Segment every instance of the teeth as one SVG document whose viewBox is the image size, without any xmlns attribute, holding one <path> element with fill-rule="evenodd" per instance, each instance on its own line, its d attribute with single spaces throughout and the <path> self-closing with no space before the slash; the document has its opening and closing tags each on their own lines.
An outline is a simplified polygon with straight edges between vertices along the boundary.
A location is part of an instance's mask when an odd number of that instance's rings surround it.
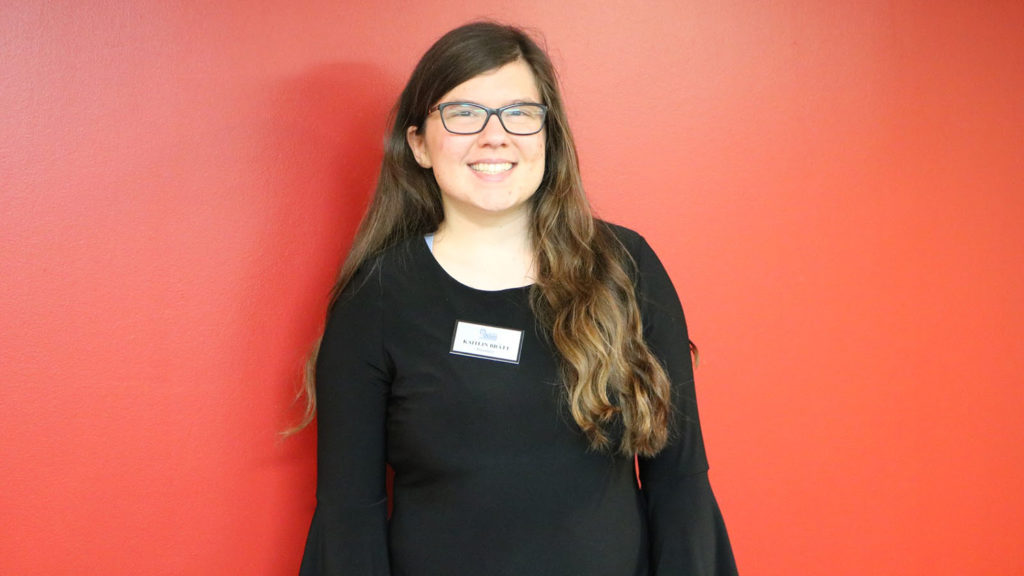
<svg viewBox="0 0 1024 576">
<path fill-rule="evenodd" d="M 476 163 L 469 166 L 475 171 L 491 174 L 497 174 L 511 169 L 513 165 L 512 163 Z"/>
</svg>

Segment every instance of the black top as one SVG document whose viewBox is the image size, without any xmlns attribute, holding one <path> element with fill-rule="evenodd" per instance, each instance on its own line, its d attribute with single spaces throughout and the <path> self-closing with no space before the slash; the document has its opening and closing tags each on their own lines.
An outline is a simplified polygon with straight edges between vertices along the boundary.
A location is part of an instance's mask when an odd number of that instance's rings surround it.
<svg viewBox="0 0 1024 576">
<path fill-rule="evenodd" d="M 329 314 L 317 364 L 318 460 L 317 502 L 300 571 L 301 576 L 684 576 L 735 574 L 736 570 L 725 527 L 707 479 L 707 465 L 698 418 L 686 326 L 677 295 L 661 263 L 642 237 L 624 228 L 611 227 L 638 264 L 637 290 L 647 343 L 666 369 L 673 385 L 674 414 L 670 444 L 654 458 L 638 460 L 642 489 L 637 484 L 633 458 L 592 451 L 568 412 L 553 348 L 537 327 L 529 305 L 529 287 L 487 291 L 470 288 L 450 277 L 433 257 L 423 238 L 410 239 L 383 253 L 357 272 Z M 393 512 L 389 522 L 385 482 L 385 462 L 394 467 Z M 479 332 L 481 342 L 464 342 L 466 335 Z"/>
</svg>

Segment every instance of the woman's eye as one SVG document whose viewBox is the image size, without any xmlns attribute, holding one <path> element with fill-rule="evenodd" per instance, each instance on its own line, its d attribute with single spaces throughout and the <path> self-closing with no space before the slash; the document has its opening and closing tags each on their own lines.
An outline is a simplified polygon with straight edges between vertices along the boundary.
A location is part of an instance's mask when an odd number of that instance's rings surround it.
<svg viewBox="0 0 1024 576">
<path fill-rule="evenodd" d="M 537 117 L 539 113 L 539 109 L 530 105 L 529 107 L 515 108 L 506 109 L 505 113 L 506 117 L 513 118 L 529 119 Z"/>
<path fill-rule="evenodd" d="M 445 109 L 445 117 L 451 119 L 458 119 L 473 118 L 480 115 L 480 110 L 467 106 L 461 106 L 457 107 L 453 106 Z"/>
</svg>

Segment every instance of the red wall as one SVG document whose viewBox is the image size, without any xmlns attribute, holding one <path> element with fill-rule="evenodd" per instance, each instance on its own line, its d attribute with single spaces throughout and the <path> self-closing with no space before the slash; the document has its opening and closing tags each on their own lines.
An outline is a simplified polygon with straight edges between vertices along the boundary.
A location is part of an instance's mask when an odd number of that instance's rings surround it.
<svg viewBox="0 0 1024 576">
<path fill-rule="evenodd" d="M 1024 352 L 1024 5 L 1017 1 L 855 2 L 619 2 L 600 9 L 586 1 L 497 3 L 486 12 L 467 13 L 464 2 L 293 3 L 97 1 L 87 3 L 15 2 L 0 11 L 0 574 L 294 574 L 314 501 L 314 445 L 311 430 L 284 442 L 276 435 L 299 414 L 290 403 L 304 355 L 317 332 L 326 293 L 372 185 L 387 111 L 418 57 L 438 34 L 474 15 L 489 15 L 543 29 L 563 78 L 589 191 L 600 214 L 642 231 L 660 253 L 679 288 L 704 359 L 697 374 L 712 476 L 744 575 L 1023 574 L 1024 532 Z"/>
</svg>

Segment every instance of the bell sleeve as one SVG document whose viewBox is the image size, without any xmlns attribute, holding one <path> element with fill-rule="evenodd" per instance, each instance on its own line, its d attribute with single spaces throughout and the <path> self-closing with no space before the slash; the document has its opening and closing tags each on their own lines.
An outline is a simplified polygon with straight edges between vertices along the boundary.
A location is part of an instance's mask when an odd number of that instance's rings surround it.
<svg viewBox="0 0 1024 576">
<path fill-rule="evenodd" d="M 639 475 L 647 509 L 651 576 L 724 576 L 738 574 L 725 525 L 708 480 L 708 465 L 699 422 L 687 328 L 683 312 L 676 292 L 669 277 L 657 256 L 642 237 L 636 236 L 632 252 L 638 271 L 638 297 L 644 324 L 644 336 L 649 347 L 662 364 L 671 382 L 672 412 L 668 445 L 653 458 L 638 458 Z"/>
<path fill-rule="evenodd" d="M 386 411 L 392 372 L 385 349 L 382 321 L 382 288 L 377 267 L 367 273 L 361 271 L 354 276 L 329 312 L 316 365 L 317 427 L 317 503 L 310 527 L 299 576 L 386 576 L 390 573 L 388 547 L 386 477 Z"/>
</svg>

